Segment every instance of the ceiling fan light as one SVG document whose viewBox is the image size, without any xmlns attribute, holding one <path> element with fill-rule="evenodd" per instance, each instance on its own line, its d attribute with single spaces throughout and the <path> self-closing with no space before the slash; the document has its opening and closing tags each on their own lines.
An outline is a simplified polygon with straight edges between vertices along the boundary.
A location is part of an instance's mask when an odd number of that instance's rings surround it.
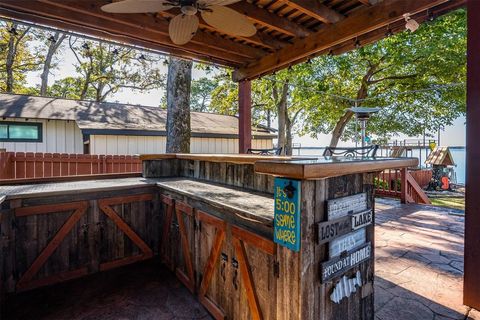
<svg viewBox="0 0 480 320">
<path fill-rule="evenodd" d="M 404 14 L 405 22 L 406 20 L 405 28 L 412 32 L 415 32 L 419 27 L 419 23 L 415 20 L 410 17 L 410 14 Z"/>
<path fill-rule="evenodd" d="M 196 14 L 197 12 L 198 11 L 196 6 L 191 5 L 181 6 L 181 12 L 186 15 L 191 16 Z"/>
</svg>

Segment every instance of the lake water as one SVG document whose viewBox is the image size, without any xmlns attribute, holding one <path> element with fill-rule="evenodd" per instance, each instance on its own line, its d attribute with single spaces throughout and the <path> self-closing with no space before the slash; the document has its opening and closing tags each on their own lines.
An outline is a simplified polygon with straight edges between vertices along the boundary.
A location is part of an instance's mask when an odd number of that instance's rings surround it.
<svg viewBox="0 0 480 320">
<path fill-rule="evenodd" d="M 457 177 L 457 183 L 465 184 L 466 157 L 466 151 L 465 147 L 451 147 L 450 150 L 456 165 L 454 169 Z M 294 149 L 293 155 L 305 155 L 318 156 L 323 154 L 323 149 L 313 149 L 303 148 L 300 150 Z M 429 151 L 429 149 L 424 149 L 420 157 L 420 150 L 414 150 L 412 156 L 420 159 L 422 164 L 424 162 Z"/>
</svg>

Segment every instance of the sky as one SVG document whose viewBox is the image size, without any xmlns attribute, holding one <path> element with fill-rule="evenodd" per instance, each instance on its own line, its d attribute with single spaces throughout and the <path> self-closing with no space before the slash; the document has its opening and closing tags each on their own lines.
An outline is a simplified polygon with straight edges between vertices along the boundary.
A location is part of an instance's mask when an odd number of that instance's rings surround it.
<svg viewBox="0 0 480 320">
<path fill-rule="evenodd" d="M 126 89 L 118 92 L 108 98 L 108 101 L 113 102 L 139 104 L 149 106 L 159 106 L 161 100 L 164 95 L 164 90 L 160 89 L 142 93 Z M 461 117 L 456 120 L 453 125 L 445 128 L 440 133 L 440 144 L 443 146 L 465 146 L 465 118 Z M 50 77 L 49 82 L 50 83 L 68 76 L 74 76 L 76 73 L 73 63 L 75 59 L 74 55 L 69 49 L 65 48 L 61 54 L 62 59 Z M 303 147 L 322 147 L 329 144 L 330 139 L 330 135 L 320 135 L 317 139 L 307 136 L 295 136 L 293 143 L 299 144 Z M 27 79 L 28 85 L 33 86 L 39 85 L 41 79 L 38 72 L 28 74 Z M 205 72 L 194 68 L 192 78 L 197 79 L 206 76 Z M 409 137 L 401 135 L 393 139 L 395 140 L 412 139 L 423 139 L 423 136 L 415 137 Z M 341 142 L 338 146 L 352 146 L 353 142 Z M 167 67 L 162 64 L 161 71 L 167 73 Z M 435 131 L 433 139 L 437 139 L 437 134 Z"/>
</svg>

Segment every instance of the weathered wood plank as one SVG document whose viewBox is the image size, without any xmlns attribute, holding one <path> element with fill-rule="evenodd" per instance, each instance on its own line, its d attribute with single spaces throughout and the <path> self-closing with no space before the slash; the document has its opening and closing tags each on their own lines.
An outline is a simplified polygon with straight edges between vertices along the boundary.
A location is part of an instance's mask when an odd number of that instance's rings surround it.
<svg viewBox="0 0 480 320">
<path fill-rule="evenodd" d="M 17 287 L 21 288 L 27 284 L 36 274 L 42 266 L 51 255 L 58 247 L 65 237 L 68 232 L 70 232 L 72 227 L 77 223 L 80 218 L 85 212 L 89 204 L 85 202 L 80 204 L 75 211 L 60 229 L 58 232 L 35 260 L 33 263 L 23 275 L 17 283 Z"/>
</svg>

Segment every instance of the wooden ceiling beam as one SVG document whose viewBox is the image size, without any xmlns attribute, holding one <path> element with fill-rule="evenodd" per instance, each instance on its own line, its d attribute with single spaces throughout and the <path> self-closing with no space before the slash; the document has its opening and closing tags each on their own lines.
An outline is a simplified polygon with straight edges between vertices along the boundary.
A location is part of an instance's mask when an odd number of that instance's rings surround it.
<svg viewBox="0 0 480 320">
<path fill-rule="evenodd" d="M 167 53 L 177 57 L 189 59 L 196 61 L 210 61 L 214 63 L 231 67 L 238 67 L 239 65 L 231 61 L 226 60 L 209 56 L 204 56 L 180 49 L 166 46 L 156 43 L 123 35 L 118 35 L 104 31 L 79 25 L 75 23 L 71 23 L 63 21 L 54 21 L 51 19 L 24 12 L 0 7 L 0 16 L 9 19 L 13 19 L 17 21 L 25 21 L 53 28 L 81 34 L 87 34 L 93 37 L 97 37 L 101 39 L 105 39 L 152 50 L 155 51 Z"/>
<path fill-rule="evenodd" d="M 304 27 L 290 20 L 285 17 L 281 17 L 274 13 L 273 13 L 266 9 L 258 7 L 257 5 L 252 4 L 245 1 L 242 1 L 229 5 L 229 7 L 241 13 L 245 14 L 248 18 L 254 22 L 291 36 L 304 38 L 309 35 L 311 31 Z"/>
<path fill-rule="evenodd" d="M 357 0 L 360 2 L 365 5 L 369 6 L 373 4 L 369 1 L 371 0 Z"/>
<path fill-rule="evenodd" d="M 67 3 L 57 0 L 37 0 L 37 1 L 59 7 L 68 10 L 72 10 L 81 13 L 112 21 L 117 23 L 141 28 L 148 31 L 159 33 L 168 37 L 168 21 L 157 19 L 151 15 L 141 14 L 113 14 L 102 11 L 101 7 L 104 3 L 90 0 L 79 2 L 71 2 Z M 248 58 L 256 58 L 265 55 L 265 51 L 227 39 L 221 38 L 201 30 L 198 30 L 192 40 L 192 42 L 212 48 L 227 52 L 232 52 L 238 55 Z"/>
<path fill-rule="evenodd" d="M 1 1 L 0 6 L 7 8 L 19 10 L 35 15 L 40 15 L 48 18 L 76 24 L 89 28 L 94 28 L 106 32 L 138 39 L 149 42 L 161 44 L 162 48 L 180 48 L 183 52 L 187 51 L 193 54 L 197 53 L 202 56 L 216 58 L 219 60 L 229 61 L 233 64 L 238 64 L 245 63 L 247 59 L 238 55 L 233 52 L 220 51 L 214 48 L 209 47 L 202 43 L 198 44 L 194 42 L 190 42 L 180 47 L 173 44 L 168 35 L 163 34 L 146 30 L 139 24 L 133 25 L 127 25 L 83 13 L 73 11 L 69 11 L 64 8 L 54 6 L 34 0 L 25 0 L 21 1 L 11 0 Z"/>
<path fill-rule="evenodd" d="M 403 14 L 407 13 L 414 14 L 442 4 L 450 0 L 417 0 L 413 1 L 395 0 L 386 0 L 375 5 L 368 7 L 359 10 L 351 16 L 337 23 L 324 28 L 308 37 L 294 41 L 294 43 L 274 53 L 270 54 L 235 71 L 233 77 L 235 81 L 240 81 L 246 79 L 253 79 L 270 72 L 284 68 L 310 57 L 317 55 L 323 51 L 364 34 L 386 26 L 396 21 L 404 19 Z"/>
<path fill-rule="evenodd" d="M 291 43 L 283 41 L 277 39 L 265 33 L 261 32 L 257 32 L 256 34 L 250 37 L 246 37 L 227 35 L 226 36 L 232 37 L 255 45 L 264 47 L 272 50 L 276 50 L 280 49 Z M 200 15 L 199 18 L 199 26 L 204 29 L 221 34 L 224 34 L 211 26 L 204 21 Z M 178 9 L 173 9 L 168 11 L 159 12 L 158 15 L 165 17 L 172 18 L 181 13 Z"/>
<path fill-rule="evenodd" d="M 343 15 L 329 8 L 321 3 L 317 0 L 278 0 L 284 3 L 295 9 L 316 19 L 325 23 L 330 24 L 335 23 L 343 19 L 344 17 Z"/>
</svg>

